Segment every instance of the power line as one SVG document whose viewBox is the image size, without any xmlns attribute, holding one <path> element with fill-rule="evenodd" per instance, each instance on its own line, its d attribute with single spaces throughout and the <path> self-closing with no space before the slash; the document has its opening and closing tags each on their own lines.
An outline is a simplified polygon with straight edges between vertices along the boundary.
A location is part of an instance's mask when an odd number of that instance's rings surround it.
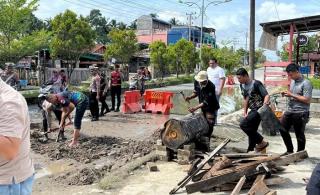
<svg viewBox="0 0 320 195">
<path fill-rule="evenodd" d="M 120 10 L 126 14 L 128 14 L 128 10 L 124 10 L 119 8 L 120 7 L 111 6 L 104 3 L 100 2 L 96 0 L 91 0 L 91 1 L 96 3 L 99 5 L 95 5 L 100 7 L 101 4 L 103 7 L 110 7 L 114 9 L 112 11 L 114 12 Z M 141 13 L 136 13 L 139 14 Z"/>
<path fill-rule="evenodd" d="M 130 3 L 134 5 L 136 5 L 140 7 L 145 7 L 147 9 L 151 9 L 157 11 L 164 11 L 153 7 L 151 7 L 135 2 L 133 2 L 129 0 L 121 0 L 119 1 Z"/>
<path fill-rule="evenodd" d="M 278 18 L 279 21 L 280 19 L 278 11 L 276 3 L 276 1 L 274 0 L 274 6 L 276 13 L 276 14 Z"/>
<path fill-rule="evenodd" d="M 62 0 L 72 4 L 76 5 L 80 7 L 84 7 L 90 9 L 96 9 L 96 7 L 92 7 L 87 5 L 83 3 L 75 2 L 70 1 L 72 0 Z M 112 14 L 114 14 L 114 11 L 107 10 L 103 8 L 100 8 L 106 11 L 105 12 Z M 128 19 L 128 17 L 123 15 L 119 15 L 117 16 L 123 18 Z"/>
<path fill-rule="evenodd" d="M 110 13 L 112 13 L 116 10 L 112 9 L 108 8 L 104 6 L 99 5 L 84 1 L 85 0 L 77 0 L 83 3 L 84 4 L 88 4 L 94 6 L 99 6 L 101 9 L 110 11 Z M 134 17 L 136 17 L 136 15 L 129 13 L 126 11 L 121 10 L 123 9 L 119 9 L 116 11 L 120 12 L 119 11 L 124 14 L 130 15 Z"/>
</svg>

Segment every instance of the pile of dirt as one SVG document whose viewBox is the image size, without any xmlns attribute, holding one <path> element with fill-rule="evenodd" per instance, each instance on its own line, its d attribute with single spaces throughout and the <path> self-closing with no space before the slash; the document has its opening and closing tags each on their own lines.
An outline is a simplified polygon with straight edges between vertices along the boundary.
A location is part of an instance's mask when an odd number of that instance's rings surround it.
<svg viewBox="0 0 320 195">
<path fill-rule="evenodd" d="M 80 146 L 73 148 L 68 147 L 67 142 L 55 142 L 54 140 L 50 140 L 46 143 L 42 143 L 37 139 L 31 138 L 31 146 L 32 150 L 38 153 L 43 154 L 47 154 L 51 160 L 57 160 L 65 158 L 69 158 L 81 162 L 85 162 L 100 158 L 107 155 L 119 144 L 124 141 L 122 139 L 113 137 L 109 137 L 105 136 L 106 137 L 100 137 L 84 138 L 80 140 Z"/>
<path fill-rule="evenodd" d="M 154 135 L 142 141 L 132 140 L 128 140 L 120 138 L 106 136 L 100 137 L 85 137 L 80 140 L 80 145 L 74 148 L 69 148 L 66 142 L 55 142 L 54 140 L 50 140 L 46 143 L 42 143 L 39 141 L 39 137 L 36 133 L 31 136 L 31 146 L 32 150 L 43 155 L 48 155 L 51 161 L 62 159 L 73 159 L 83 164 L 78 170 L 61 174 L 55 180 L 61 183 L 72 185 L 89 185 L 99 180 L 107 172 L 121 167 L 130 161 L 149 154 L 152 150 L 158 136 Z M 96 161 L 101 158 L 107 159 L 108 165 L 102 166 L 98 169 L 92 168 Z"/>
<path fill-rule="evenodd" d="M 54 179 L 57 181 L 68 185 L 89 185 L 100 179 L 104 174 L 100 170 L 92 168 L 87 167 L 75 172 L 69 172 L 65 174 L 60 175 Z"/>
</svg>

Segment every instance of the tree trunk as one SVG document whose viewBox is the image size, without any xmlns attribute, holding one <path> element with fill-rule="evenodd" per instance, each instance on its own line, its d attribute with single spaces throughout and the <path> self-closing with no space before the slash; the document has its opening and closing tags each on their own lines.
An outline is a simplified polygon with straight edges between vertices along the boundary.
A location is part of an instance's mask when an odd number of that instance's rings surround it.
<svg viewBox="0 0 320 195">
<path fill-rule="evenodd" d="M 161 133 L 161 138 L 164 145 L 169 148 L 175 150 L 179 148 L 185 144 L 187 144 L 202 136 L 203 135 L 207 134 L 209 130 L 209 126 L 205 117 L 204 117 L 203 113 L 195 113 L 194 115 L 192 114 L 187 115 L 180 119 L 170 119 L 164 124 L 164 128 Z"/>
</svg>

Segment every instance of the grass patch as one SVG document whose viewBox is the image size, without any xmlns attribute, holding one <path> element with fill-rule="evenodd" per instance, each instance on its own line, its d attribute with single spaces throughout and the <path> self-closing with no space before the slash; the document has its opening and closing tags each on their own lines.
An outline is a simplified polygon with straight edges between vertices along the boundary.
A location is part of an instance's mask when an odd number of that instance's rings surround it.
<svg viewBox="0 0 320 195">
<path fill-rule="evenodd" d="M 313 78 L 309 78 L 310 82 L 312 83 L 313 89 L 320 89 L 320 79 Z"/>
<path fill-rule="evenodd" d="M 158 159 L 158 155 L 154 152 L 151 152 L 151 153 L 147 155 L 132 161 L 121 167 L 120 168 L 110 172 L 111 173 L 107 173 L 103 179 L 99 182 L 99 187 L 104 190 L 113 189 L 118 187 L 122 185 L 123 180 L 129 176 L 131 172 L 135 170 L 143 165 L 147 162 L 152 161 L 154 161 Z"/>
</svg>

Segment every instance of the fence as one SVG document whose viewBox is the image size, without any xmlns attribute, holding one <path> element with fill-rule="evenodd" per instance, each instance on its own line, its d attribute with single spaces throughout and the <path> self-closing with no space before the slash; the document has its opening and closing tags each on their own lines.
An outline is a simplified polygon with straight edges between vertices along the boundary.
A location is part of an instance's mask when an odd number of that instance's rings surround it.
<svg viewBox="0 0 320 195">
<path fill-rule="evenodd" d="M 267 86 L 289 86 L 290 81 L 285 70 L 284 70 L 287 65 L 291 63 L 289 62 L 265 62 L 264 65 L 264 84 Z"/>
<path fill-rule="evenodd" d="M 72 73 L 71 78 L 68 78 L 70 82 L 70 84 L 75 85 L 80 85 L 82 81 L 85 81 L 89 79 L 90 77 L 90 72 L 88 68 L 75 68 Z M 56 68 L 46 68 L 46 79 L 47 81 L 50 77 L 51 78 L 53 70 L 57 70 Z M 66 68 L 62 68 L 58 70 L 64 70 L 65 70 L 66 76 L 68 73 Z M 106 69 L 100 69 L 103 71 Z"/>
</svg>

